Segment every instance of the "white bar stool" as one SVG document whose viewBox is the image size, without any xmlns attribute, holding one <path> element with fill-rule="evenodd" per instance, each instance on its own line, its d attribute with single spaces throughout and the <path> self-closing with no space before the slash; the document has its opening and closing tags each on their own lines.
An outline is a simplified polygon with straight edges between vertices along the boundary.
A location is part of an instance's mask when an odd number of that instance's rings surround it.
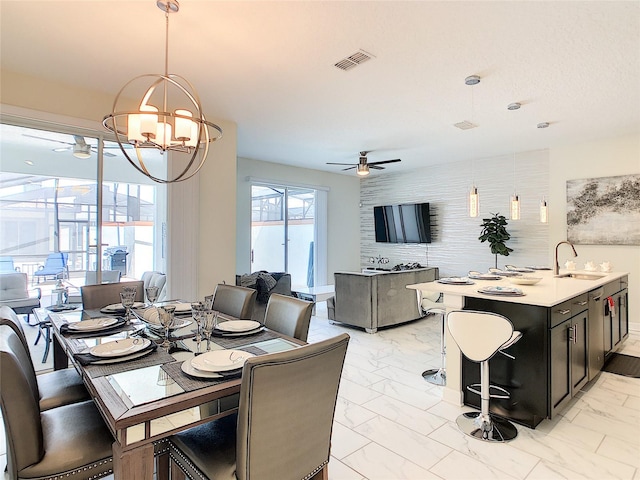
<svg viewBox="0 0 640 480">
<path fill-rule="evenodd" d="M 511 422 L 491 414 L 489 410 L 490 400 L 490 383 L 489 360 L 497 353 L 516 342 L 521 337 L 521 333 L 514 330 L 512 323 L 505 317 L 497 314 L 485 312 L 456 310 L 447 313 L 447 324 L 452 337 L 462 352 L 469 360 L 480 363 L 481 369 L 480 383 L 481 411 L 462 414 L 455 420 L 461 431 L 474 438 L 489 442 L 504 442 L 512 440 L 517 436 L 517 429 Z M 506 396 L 500 398 L 508 398 L 509 392 L 503 389 Z"/>
<path fill-rule="evenodd" d="M 421 305 L 425 314 L 433 314 L 441 316 L 441 366 L 438 368 L 428 369 L 422 373 L 423 378 L 428 382 L 435 385 L 442 386 L 446 386 L 446 356 L 445 333 L 445 324 L 446 310 L 441 303 L 438 303 L 426 298 L 421 301 Z"/>
</svg>

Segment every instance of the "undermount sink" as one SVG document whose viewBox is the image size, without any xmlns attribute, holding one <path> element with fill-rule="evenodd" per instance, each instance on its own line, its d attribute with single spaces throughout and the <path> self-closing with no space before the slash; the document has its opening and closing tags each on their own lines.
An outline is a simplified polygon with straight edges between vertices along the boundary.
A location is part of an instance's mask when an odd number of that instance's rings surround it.
<svg viewBox="0 0 640 480">
<path fill-rule="evenodd" d="M 607 275 L 594 274 L 582 273 L 565 273 L 567 274 L 558 275 L 557 278 L 570 278 L 584 280 L 597 280 L 602 278 Z"/>
</svg>

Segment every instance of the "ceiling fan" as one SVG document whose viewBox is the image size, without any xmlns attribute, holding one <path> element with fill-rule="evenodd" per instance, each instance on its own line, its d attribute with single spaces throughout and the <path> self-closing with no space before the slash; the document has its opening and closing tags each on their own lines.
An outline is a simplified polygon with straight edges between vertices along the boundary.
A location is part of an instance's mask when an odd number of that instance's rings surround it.
<svg viewBox="0 0 640 480">
<path fill-rule="evenodd" d="M 381 170 L 385 168 L 379 165 L 400 162 L 402 159 L 395 159 L 382 161 L 372 162 L 368 162 L 367 155 L 371 151 L 361 151 L 360 154 L 359 161 L 357 164 L 345 163 L 341 163 L 327 162 L 327 164 L 332 165 L 349 165 L 349 167 L 343 169 L 343 171 L 350 170 L 355 168 L 357 175 L 361 176 L 365 176 L 369 174 L 369 169 Z"/>
<path fill-rule="evenodd" d="M 97 153 L 97 147 L 87 144 L 85 138 L 79 135 L 73 135 L 74 143 L 27 134 L 23 134 L 24 136 L 68 145 L 65 147 L 52 148 L 54 152 L 72 151 L 75 157 L 84 159 L 90 157 L 92 151 Z M 104 156 L 116 156 L 115 154 L 105 151 L 104 152 Z M 116 146 L 112 148 L 119 148 Z M 110 148 L 112 147 L 105 147 L 106 148 Z"/>
</svg>

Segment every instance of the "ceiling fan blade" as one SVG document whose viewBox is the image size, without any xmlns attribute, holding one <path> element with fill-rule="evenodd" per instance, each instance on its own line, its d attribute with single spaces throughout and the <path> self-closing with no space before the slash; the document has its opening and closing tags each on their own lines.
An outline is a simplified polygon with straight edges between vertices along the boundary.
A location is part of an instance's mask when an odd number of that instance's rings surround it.
<svg viewBox="0 0 640 480">
<path fill-rule="evenodd" d="M 372 164 L 368 164 L 369 168 L 372 169 L 381 170 L 385 169 L 385 167 L 379 166 Z"/>
<path fill-rule="evenodd" d="M 341 169 L 344 171 L 354 169 L 356 168 L 356 166 L 352 166 L 347 168 Z"/>
<path fill-rule="evenodd" d="M 60 143 L 73 146 L 75 144 L 68 142 L 62 141 L 38 136 L 27 134 L 23 134 L 23 136 L 24 136 L 41 140 L 44 140 L 53 142 Z"/>
<path fill-rule="evenodd" d="M 355 166 L 355 164 L 351 163 L 340 163 L 328 162 L 325 164 L 332 165 L 351 165 Z"/>
<path fill-rule="evenodd" d="M 400 159 L 393 159 L 391 160 L 380 161 L 374 162 L 369 162 L 368 164 L 369 166 L 376 165 L 392 163 L 400 162 L 402 160 Z"/>
</svg>

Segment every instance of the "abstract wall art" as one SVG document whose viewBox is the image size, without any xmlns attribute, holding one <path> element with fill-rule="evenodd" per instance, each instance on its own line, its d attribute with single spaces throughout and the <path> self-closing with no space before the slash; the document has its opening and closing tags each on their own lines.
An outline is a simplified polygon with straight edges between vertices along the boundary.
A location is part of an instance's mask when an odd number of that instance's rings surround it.
<svg viewBox="0 0 640 480">
<path fill-rule="evenodd" d="M 594 245 L 640 245 L 640 174 L 572 180 L 567 180 L 567 224 L 568 228 L 567 237 L 569 241 L 575 244 Z"/>
</svg>

